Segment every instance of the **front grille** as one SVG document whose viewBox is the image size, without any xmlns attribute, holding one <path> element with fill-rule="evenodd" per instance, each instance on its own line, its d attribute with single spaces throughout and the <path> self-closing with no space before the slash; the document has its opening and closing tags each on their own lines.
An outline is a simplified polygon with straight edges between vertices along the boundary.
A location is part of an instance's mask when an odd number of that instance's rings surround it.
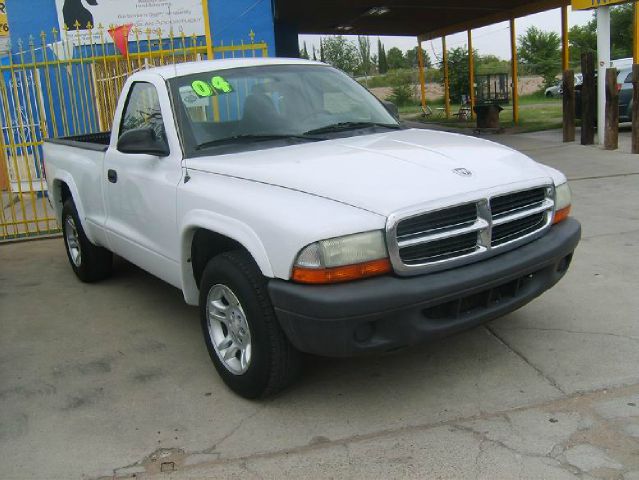
<svg viewBox="0 0 639 480">
<path fill-rule="evenodd" d="M 494 219 L 504 215 L 505 216 L 520 210 L 534 207 L 543 203 L 546 198 L 546 188 L 539 188 L 535 189 L 494 197 L 490 201 L 491 211 Z"/>
<path fill-rule="evenodd" d="M 470 204 L 462 205 L 409 218 L 400 222 L 397 228 L 397 238 L 402 239 L 409 238 L 413 236 L 425 234 L 439 230 L 454 228 L 462 228 L 465 226 L 471 225 L 476 221 L 478 213 L 476 204 L 472 203 Z"/>
<path fill-rule="evenodd" d="M 492 246 L 498 246 L 533 232 L 537 230 L 543 226 L 545 222 L 545 213 L 539 213 L 497 226 L 493 227 L 492 234 Z"/>
<path fill-rule="evenodd" d="M 426 243 L 422 243 L 402 249 L 400 254 L 403 262 L 409 265 L 419 264 L 428 261 L 432 262 L 445 260 L 451 258 L 469 254 L 475 251 L 477 247 L 477 232 L 454 237 L 447 238 L 440 240 Z"/>
<path fill-rule="evenodd" d="M 389 220 L 388 241 L 391 260 L 397 273 L 409 275 L 441 270 L 480 259 L 517 246 L 535 238 L 550 226 L 554 204 L 554 193 L 551 186 L 541 186 L 522 190 L 480 198 L 445 208 L 411 215 L 400 219 L 393 225 Z"/>
</svg>

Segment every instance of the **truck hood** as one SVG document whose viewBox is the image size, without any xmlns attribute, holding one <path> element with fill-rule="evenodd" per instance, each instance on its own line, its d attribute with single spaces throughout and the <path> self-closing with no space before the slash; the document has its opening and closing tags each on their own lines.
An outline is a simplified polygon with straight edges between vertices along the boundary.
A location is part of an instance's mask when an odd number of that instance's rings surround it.
<svg viewBox="0 0 639 480">
<path fill-rule="evenodd" d="M 463 135 L 427 130 L 408 129 L 362 136 L 358 136 L 234 154 L 192 158 L 187 160 L 187 168 L 249 180 L 295 190 L 326 198 L 386 216 L 395 211 L 438 199 L 525 181 L 550 179 L 553 172 L 519 152 L 492 142 Z M 460 175 L 458 169 L 465 169 L 471 172 L 470 176 Z"/>
</svg>

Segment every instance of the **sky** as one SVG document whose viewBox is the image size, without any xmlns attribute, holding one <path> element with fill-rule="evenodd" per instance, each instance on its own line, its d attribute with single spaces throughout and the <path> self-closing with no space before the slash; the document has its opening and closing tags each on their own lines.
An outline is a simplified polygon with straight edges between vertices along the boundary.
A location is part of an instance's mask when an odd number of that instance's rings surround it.
<svg viewBox="0 0 639 480">
<path fill-rule="evenodd" d="M 497 24 L 473 30 L 473 46 L 481 55 L 492 54 L 504 59 L 510 59 L 510 45 L 509 22 L 503 22 Z M 560 8 L 537 14 L 531 15 L 517 19 L 516 24 L 517 35 L 524 33 L 528 27 L 533 26 L 550 31 L 561 32 L 561 17 Z M 386 50 L 393 47 L 398 47 L 403 51 L 416 47 L 416 39 L 412 37 L 390 37 L 382 36 L 381 38 Z M 592 11 L 574 11 L 569 14 L 569 26 L 586 24 L 593 16 Z M 441 58 L 441 40 L 437 39 L 433 41 L 424 42 L 422 46 L 428 53 L 431 59 Z M 447 45 L 449 49 L 467 45 L 467 36 L 465 32 L 447 37 Z M 310 54 L 313 44 L 319 50 L 319 35 L 299 35 L 300 47 L 305 40 Z M 377 49 L 377 41 L 371 41 L 372 54 L 375 54 Z M 356 36 L 345 36 L 352 39 L 356 41 Z"/>
</svg>

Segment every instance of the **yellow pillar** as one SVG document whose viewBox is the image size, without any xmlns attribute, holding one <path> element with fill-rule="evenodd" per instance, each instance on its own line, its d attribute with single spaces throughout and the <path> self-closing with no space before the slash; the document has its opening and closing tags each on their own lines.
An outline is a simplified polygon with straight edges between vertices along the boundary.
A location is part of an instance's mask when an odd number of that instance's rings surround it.
<svg viewBox="0 0 639 480">
<path fill-rule="evenodd" d="M 511 17 L 510 23 L 511 45 L 512 80 L 513 92 L 513 121 L 515 125 L 519 125 L 519 105 L 518 82 L 518 61 L 516 39 L 515 19 Z"/>
<path fill-rule="evenodd" d="M 472 31 L 470 28 L 467 33 L 468 33 L 468 41 L 469 63 L 469 79 L 470 101 L 471 114 L 472 118 L 475 118 L 475 113 L 473 108 L 475 105 L 475 66 L 473 46 L 472 35 Z"/>
<path fill-rule="evenodd" d="M 633 42 L 633 56 L 635 64 L 639 64 L 639 0 L 634 5 L 634 26 L 633 31 L 634 29 Z"/>
<path fill-rule="evenodd" d="M 421 104 L 423 112 L 426 113 L 427 102 L 426 97 L 425 73 L 424 68 L 425 68 L 423 60 L 423 52 L 421 44 L 421 40 L 418 36 L 417 49 L 418 60 L 419 72 L 420 88 L 421 96 Z"/>
<path fill-rule="evenodd" d="M 213 50 L 212 35 L 211 31 L 209 11 L 208 0 L 202 0 L 202 5 L 203 13 L 205 28 L 205 35 L 207 51 L 207 58 L 212 61 L 213 57 Z"/>
<path fill-rule="evenodd" d="M 444 104 L 446 118 L 450 118 L 450 103 L 449 80 L 448 55 L 446 44 L 446 38 L 444 35 L 442 38 L 443 64 L 444 68 L 444 98 L 445 106 Z"/>
<path fill-rule="evenodd" d="M 570 68 L 569 61 L 569 39 L 568 16 L 568 6 L 566 5 L 561 8 L 562 28 L 562 70 L 565 71 Z"/>
</svg>

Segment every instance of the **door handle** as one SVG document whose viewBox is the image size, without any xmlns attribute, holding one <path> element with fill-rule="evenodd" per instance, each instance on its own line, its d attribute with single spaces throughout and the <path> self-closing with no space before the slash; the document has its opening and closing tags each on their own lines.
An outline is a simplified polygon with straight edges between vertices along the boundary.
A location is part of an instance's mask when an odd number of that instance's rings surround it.
<svg viewBox="0 0 639 480">
<path fill-rule="evenodd" d="M 115 170 L 111 169 L 109 169 L 107 173 L 107 177 L 109 182 L 114 183 L 118 182 L 117 181 L 117 173 Z"/>
</svg>

